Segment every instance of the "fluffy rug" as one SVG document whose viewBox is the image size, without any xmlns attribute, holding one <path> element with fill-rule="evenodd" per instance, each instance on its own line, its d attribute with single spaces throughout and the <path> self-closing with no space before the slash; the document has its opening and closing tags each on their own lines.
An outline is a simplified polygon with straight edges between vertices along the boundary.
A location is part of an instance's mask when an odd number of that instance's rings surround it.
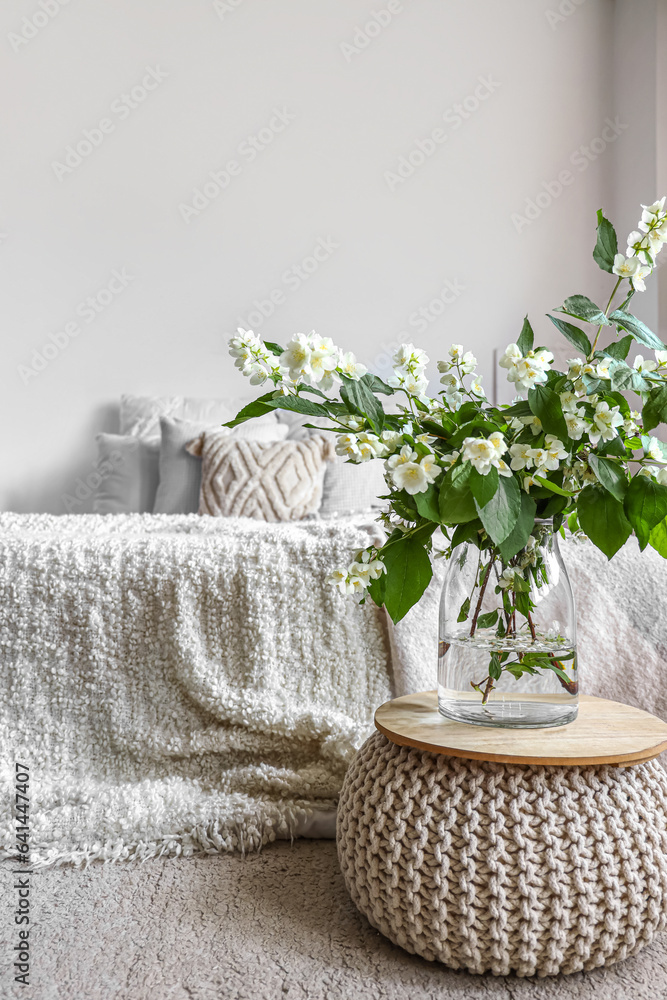
<svg viewBox="0 0 667 1000">
<path fill-rule="evenodd" d="M 138 515 L 61 517 L 0 514 L 0 587 L 2 667 L 0 694 L 1 846 L 14 849 L 11 797 L 15 760 L 30 767 L 31 845 L 35 862 L 80 861 L 255 848 L 277 837 L 307 832 L 312 817 L 332 816 L 348 761 L 371 729 L 373 710 L 393 694 L 384 614 L 345 600 L 325 582 L 330 569 L 370 540 L 362 526 L 346 521 L 270 525 L 256 520 Z"/>
<path fill-rule="evenodd" d="M 664 935 L 628 961 L 585 974 L 537 980 L 468 975 L 409 955 L 380 936 L 355 909 L 345 890 L 332 841 L 302 841 L 269 845 L 259 854 L 151 860 L 143 864 L 93 865 L 84 871 L 58 866 L 33 876 L 32 987 L 13 987 L 9 968 L 15 928 L 11 920 L 14 893 L 0 894 L 0 995 L 7 1000 L 294 1000 L 631 1000 L 663 1000 L 667 995 L 667 954 Z"/>
</svg>

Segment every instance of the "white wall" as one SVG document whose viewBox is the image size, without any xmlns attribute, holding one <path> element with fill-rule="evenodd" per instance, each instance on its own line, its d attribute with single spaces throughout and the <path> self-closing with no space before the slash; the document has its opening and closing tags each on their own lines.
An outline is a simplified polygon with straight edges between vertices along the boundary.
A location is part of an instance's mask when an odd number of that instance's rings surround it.
<svg viewBox="0 0 667 1000">
<path fill-rule="evenodd" d="M 226 337 L 274 289 L 280 302 L 257 330 L 274 341 L 313 327 L 386 370 L 387 346 L 407 337 L 436 358 L 453 339 L 476 351 L 488 385 L 492 384 L 492 350 L 514 339 L 528 310 L 544 342 L 554 341 L 542 314 L 574 291 L 603 296 L 607 281 L 591 260 L 597 207 L 609 208 L 614 192 L 614 156 L 635 144 L 633 117 L 620 117 L 620 136 L 602 152 L 582 153 L 618 113 L 611 81 L 613 0 L 418 0 L 153 0 L 68 0 L 40 0 L 54 15 L 37 31 L 22 19 L 42 11 L 37 0 L 4 0 L 0 13 L 2 174 L 0 313 L 3 325 L 1 480 L 3 509 L 63 511 L 62 495 L 94 467 L 94 431 L 114 428 L 114 406 L 121 392 L 236 396 L 249 388 L 226 355 Z M 187 223 L 178 207 L 231 159 L 239 165 L 226 190 Z M 446 139 L 405 182 L 389 184 L 386 175 L 437 127 Z M 81 164 L 66 172 L 53 164 L 106 117 L 108 132 Z M 107 285 L 115 268 L 133 277 L 92 322 L 81 302 Z M 142 82 L 148 67 L 167 75 L 136 109 L 122 111 L 117 99 Z M 437 297 L 448 281 L 465 289 L 420 329 L 413 314 Z M 300 283 L 293 272 L 321 240 L 337 247 Z M 70 323 L 80 331 L 39 370 L 36 354 Z M 272 126 L 282 128 L 251 163 L 243 140 Z M 358 28 L 389 7 L 395 12 L 364 48 Z M 552 186 L 531 222 L 519 221 L 546 183 Z M 564 170 L 572 180 L 558 193 L 557 176 Z M 471 112 L 464 121 L 455 107 L 465 101 Z M 285 125 L 275 118 L 275 108 L 294 118 Z M 651 191 L 632 192 L 633 199 L 654 197 Z"/>
</svg>

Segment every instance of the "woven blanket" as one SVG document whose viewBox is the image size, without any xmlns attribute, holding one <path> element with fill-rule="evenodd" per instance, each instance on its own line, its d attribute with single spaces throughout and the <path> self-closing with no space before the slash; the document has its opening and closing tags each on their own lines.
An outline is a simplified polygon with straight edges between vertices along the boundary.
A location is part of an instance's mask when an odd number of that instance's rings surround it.
<svg viewBox="0 0 667 1000">
<path fill-rule="evenodd" d="M 343 599 L 325 582 L 330 569 L 370 542 L 367 529 L 349 520 L 271 525 L 253 520 L 135 515 L 108 517 L 1 514 L 0 519 L 0 759 L 1 763 L 0 848 L 13 853 L 15 842 L 11 804 L 15 761 L 29 766 L 31 846 L 34 862 L 82 861 L 255 848 L 272 839 L 303 832 L 308 820 L 334 811 L 346 766 L 372 730 L 373 709 L 393 695 L 384 612 Z"/>
</svg>

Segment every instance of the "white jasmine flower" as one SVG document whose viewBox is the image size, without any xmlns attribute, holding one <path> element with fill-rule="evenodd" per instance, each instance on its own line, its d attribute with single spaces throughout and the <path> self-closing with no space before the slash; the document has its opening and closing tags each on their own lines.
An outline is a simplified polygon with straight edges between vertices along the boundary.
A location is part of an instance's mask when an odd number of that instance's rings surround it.
<svg viewBox="0 0 667 1000">
<path fill-rule="evenodd" d="M 515 579 L 518 575 L 519 579 L 523 579 L 523 573 L 519 571 L 516 567 L 506 567 L 500 576 L 498 584 L 501 589 L 514 589 L 515 585 Z"/>
<path fill-rule="evenodd" d="M 394 485 L 399 489 L 405 489 L 407 493 L 412 495 L 427 491 L 429 484 L 429 479 L 424 468 L 418 463 L 412 461 L 399 464 L 393 470 L 391 475 Z"/>
<path fill-rule="evenodd" d="M 499 459 L 497 464 L 498 474 L 505 477 L 509 477 L 513 475 L 511 468 L 507 464 L 503 459 Z"/>
<path fill-rule="evenodd" d="M 355 355 L 351 352 L 346 352 L 341 354 L 338 367 L 342 373 L 355 380 L 358 380 L 366 374 L 368 370 L 365 366 L 357 361 Z"/>
<path fill-rule="evenodd" d="M 640 416 L 639 412 L 635 410 L 631 412 L 629 417 L 625 418 L 623 425 L 625 433 L 629 436 L 635 435 L 640 429 L 637 423 Z"/>
<path fill-rule="evenodd" d="M 661 442 L 656 438 L 650 435 L 649 440 L 649 445 L 647 449 L 644 449 L 645 454 L 651 459 L 661 463 L 667 463 L 667 458 L 663 456 Z"/>
<path fill-rule="evenodd" d="M 402 440 L 403 434 L 400 432 L 390 430 L 386 430 L 381 433 L 381 440 L 382 442 L 389 452 L 394 452 Z"/>
<path fill-rule="evenodd" d="M 413 373 L 417 370 L 422 370 L 429 364 L 429 358 L 423 350 L 418 349 L 412 344 L 403 344 L 398 347 L 393 357 L 394 368 L 401 370 L 403 374 L 409 372 Z"/>
<path fill-rule="evenodd" d="M 655 351 L 655 356 L 659 366 L 667 365 L 667 351 Z"/>
<path fill-rule="evenodd" d="M 533 448 L 530 452 L 532 460 L 535 466 L 536 472 L 540 472 L 544 468 L 549 468 L 549 451 L 545 448 Z"/>
<path fill-rule="evenodd" d="M 356 462 L 361 461 L 360 452 L 357 441 L 356 435 L 352 434 L 342 434 L 337 436 L 335 448 L 336 454 Z"/>
<path fill-rule="evenodd" d="M 540 434 L 542 430 L 542 424 L 540 418 L 534 415 L 519 418 L 523 425 L 529 427 L 533 435 L 536 436 Z"/>
<path fill-rule="evenodd" d="M 567 427 L 568 437 L 574 440 L 580 440 L 584 432 L 587 428 L 587 424 L 584 418 L 586 411 L 582 408 L 571 410 L 564 411 L 565 422 Z"/>
<path fill-rule="evenodd" d="M 560 461 L 568 458 L 569 454 L 564 445 L 555 435 L 545 435 L 545 442 L 548 454 L 548 460 L 546 463 L 546 468 L 553 472 L 558 469 Z"/>
<path fill-rule="evenodd" d="M 452 363 L 448 361 L 437 361 L 437 368 L 440 373 L 448 373 L 452 367 Z"/>
<path fill-rule="evenodd" d="M 280 357 L 280 363 L 287 368 L 290 378 L 296 382 L 302 378 L 310 375 L 310 363 L 312 352 L 309 340 L 304 334 L 296 334 L 288 344 L 284 352 Z"/>
<path fill-rule="evenodd" d="M 469 374 L 473 372 L 477 364 L 477 360 L 471 352 L 465 352 L 461 358 L 459 363 L 459 367 L 462 374 Z"/>
<path fill-rule="evenodd" d="M 638 268 L 633 276 L 632 275 L 631 281 L 633 288 L 637 291 L 645 291 L 645 285 L 644 278 L 651 274 L 652 270 L 652 267 L 648 265 L 643 265 Z"/>
<path fill-rule="evenodd" d="M 348 594 L 348 574 L 347 569 L 337 568 L 328 576 L 328 583 L 332 586 L 340 591 L 344 595 Z"/>
<path fill-rule="evenodd" d="M 527 445 L 518 443 L 512 445 L 509 450 L 511 458 L 510 466 L 512 470 L 518 471 L 525 468 L 531 468 L 533 464 L 532 448 Z"/>
<path fill-rule="evenodd" d="M 483 376 L 477 376 L 471 383 L 470 388 L 471 392 L 482 397 L 486 397 L 485 391 L 481 384 Z"/>
<path fill-rule="evenodd" d="M 359 461 L 364 462 L 376 458 L 384 457 L 387 453 L 386 447 L 382 444 L 377 436 L 370 433 L 362 432 L 357 435 L 357 441 L 359 452 Z"/>
<path fill-rule="evenodd" d="M 446 395 L 446 400 L 450 408 L 455 411 L 459 409 L 463 402 L 463 397 L 462 393 L 458 392 L 454 392 Z"/>
<path fill-rule="evenodd" d="M 399 465 L 418 461 L 418 456 L 417 452 L 413 451 L 409 444 L 405 444 L 398 453 L 391 456 L 385 461 L 385 468 L 388 471 L 392 471 Z"/>
<path fill-rule="evenodd" d="M 456 462 L 460 455 L 460 451 L 456 450 L 452 452 L 441 456 L 441 460 L 445 466 L 451 468 Z"/>
<path fill-rule="evenodd" d="M 623 278 L 631 278 L 638 270 L 640 263 L 636 257 L 631 257 L 627 258 L 618 252 L 615 256 L 612 272 Z"/>
<path fill-rule="evenodd" d="M 433 483 L 441 471 L 441 467 L 438 464 L 433 455 L 424 456 L 420 461 L 419 464 L 427 478 L 429 484 Z"/>
<path fill-rule="evenodd" d="M 595 373 L 598 378 L 603 379 L 610 379 L 611 375 L 609 366 L 611 361 L 608 359 L 604 359 L 597 364 L 595 368 Z"/>
<path fill-rule="evenodd" d="M 658 471 L 655 477 L 659 485 L 667 486 L 667 468 L 663 468 Z"/>
<path fill-rule="evenodd" d="M 364 550 L 357 555 L 356 559 L 350 566 L 348 572 L 351 577 L 358 577 L 367 585 L 372 580 L 378 579 L 386 569 L 384 563 L 375 557 L 375 553 L 372 553 L 368 550 Z"/>
<path fill-rule="evenodd" d="M 493 432 L 488 439 L 468 437 L 463 441 L 463 461 L 470 461 L 478 472 L 482 475 L 487 475 L 492 465 L 497 468 L 500 458 L 507 448 L 503 435 L 499 432 Z"/>
<path fill-rule="evenodd" d="M 459 344 L 452 344 L 449 349 L 448 352 L 453 362 L 458 361 L 462 357 L 463 353 L 463 346 Z"/>
<path fill-rule="evenodd" d="M 404 379 L 401 387 L 408 393 L 422 400 L 426 399 L 426 391 L 428 387 L 428 381 L 419 374 L 408 374 Z"/>
<path fill-rule="evenodd" d="M 643 466 L 637 474 L 644 477 L 649 478 L 657 477 L 658 471 L 657 467 L 653 466 Z M 660 470 L 666 474 L 667 474 L 667 470 Z"/>
<path fill-rule="evenodd" d="M 364 425 L 364 419 L 355 415 L 344 415 L 337 418 L 339 422 L 353 431 L 358 431 L 362 429 Z"/>
<path fill-rule="evenodd" d="M 619 406 L 612 407 L 611 409 L 606 401 L 598 402 L 593 420 L 593 426 L 588 432 L 591 443 L 595 445 L 602 439 L 604 441 L 610 441 L 618 435 L 617 427 L 623 424 L 623 418 L 619 411 Z"/>
<path fill-rule="evenodd" d="M 633 363 L 633 368 L 639 372 L 651 372 L 657 369 L 658 363 L 651 360 L 645 360 L 642 355 L 637 355 Z"/>
<path fill-rule="evenodd" d="M 460 387 L 459 379 L 456 374 L 446 373 L 440 378 L 440 382 L 445 386 L 445 391 L 450 392 L 457 391 Z"/>
<path fill-rule="evenodd" d="M 547 369 L 553 361 L 553 354 L 543 349 L 536 351 L 530 351 L 524 358 L 516 344 L 510 344 L 499 362 L 499 366 L 508 369 L 507 379 L 521 387 L 531 389 L 538 383 L 545 382 L 547 378 Z"/>
<path fill-rule="evenodd" d="M 564 414 L 568 412 L 575 412 L 578 405 L 578 398 L 572 391 L 566 391 L 559 394 L 562 409 Z"/>
</svg>

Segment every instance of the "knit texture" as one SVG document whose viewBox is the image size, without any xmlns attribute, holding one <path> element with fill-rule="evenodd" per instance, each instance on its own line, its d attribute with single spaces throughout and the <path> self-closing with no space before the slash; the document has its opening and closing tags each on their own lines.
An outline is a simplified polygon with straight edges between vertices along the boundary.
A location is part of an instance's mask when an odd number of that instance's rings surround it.
<svg viewBox="0 0 667 1000">
<path fill-rule="evenodd" d="M 297 520 L 317 513 L 321 502 L 326 463 L 335 457 L 333 443 L 320 436 L 314 436 L 302 441 L 262 442 L 233 440 L 227 431 L 206 431 L 185 447 L 189 454 L 202 457 L 201 485 L 199 507 L 199 514 L 227 517 L 251 517 L 273 522 Z"/>
<path fill-rule="evenodd" d="M 337 837 L 340 866 L 353 901 L 374 927 L 405 950 L 468 972 L 548 976 L 590 969 L 622 960 L 638 951 L 667 925 L 667 774 L 656 760 L 628 768 L 605 766 L 563 768 L 498 764 L 460 759 L 397 746 L 377 732 L 362 747 L 346 776 L 339 804 Z"/>
<path fill-rule="evenodd" d="M 256 848 L 278 836 L 295 835 L 306 818 L 333 810 L 347 765 L 372 729 L 373 709 L 392 696 L 384 614 L 346 601 L 326 582 L 331 567 L 370 541 L 367 531 L 351 522 L 270 525 L 251 520 L 149 515 L 65 516 L 1 514 L 0 519 L 0 650 L 0 847 L 14 853 L 13 789 L 15 760 L 30 767 L 32 851 L 36 861 L 81 861 Z"/>
</svg>

